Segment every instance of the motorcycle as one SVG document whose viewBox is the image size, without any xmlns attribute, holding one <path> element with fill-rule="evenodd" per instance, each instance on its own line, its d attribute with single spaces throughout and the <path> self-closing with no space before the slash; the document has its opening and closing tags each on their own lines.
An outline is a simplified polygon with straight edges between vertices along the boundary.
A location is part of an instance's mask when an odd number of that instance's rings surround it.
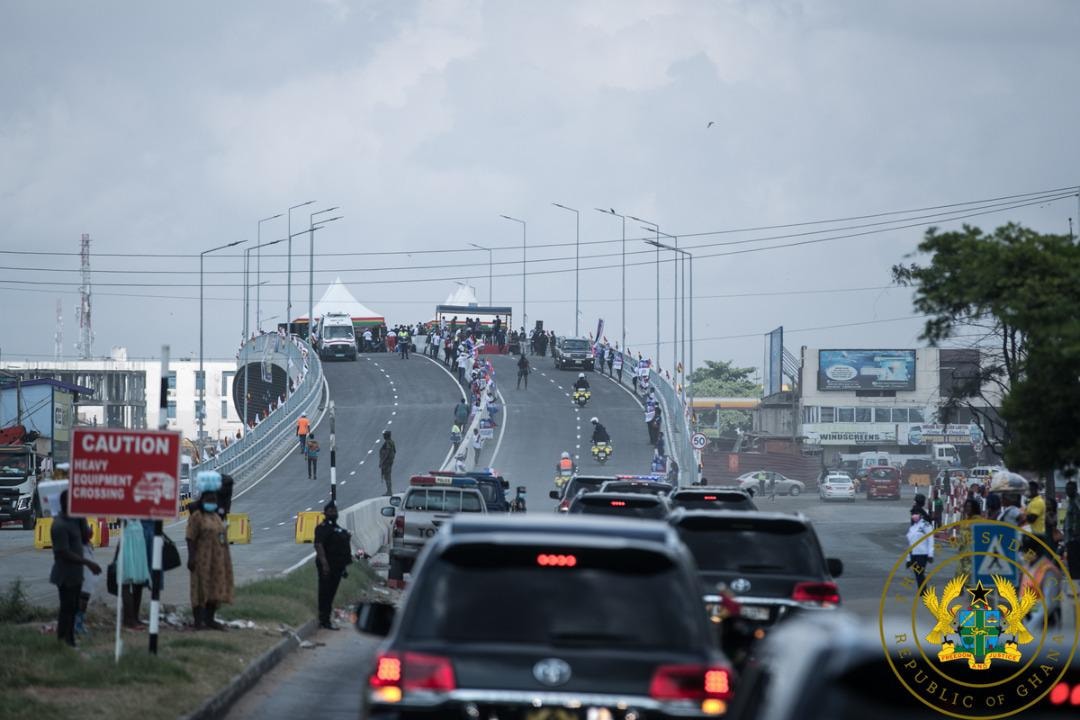
<svg viewBox="0 0 1080 720">
<path fill-rule="evenodd" d="M 526 512 L 526 486 L 517 486 L 514 500 L 512 501 L 510 511 L 513 512 Z"/>
<path fill-rule="evenodd" d="M 573 475 L 573 470 L 558 470 L 554 480 L 554 484 L 557 489 L 561 490 Z"/>
<path fill-rule="evenodd" d="M 576 403 L 580 407 L 585 407 L 591 397 L 591 391 L 587 389 L 582 388 L 580 389 L 575 389 L 572 395 L 572 401 Z"/>
<path fill-rule="evenodd" d="M 592 447 L 591 451 L 595 460 L 601 464 L 604 464 L 609 459 L 613 452 L 613 446 L 607 442 L 597 442 Z"/>
</svg>

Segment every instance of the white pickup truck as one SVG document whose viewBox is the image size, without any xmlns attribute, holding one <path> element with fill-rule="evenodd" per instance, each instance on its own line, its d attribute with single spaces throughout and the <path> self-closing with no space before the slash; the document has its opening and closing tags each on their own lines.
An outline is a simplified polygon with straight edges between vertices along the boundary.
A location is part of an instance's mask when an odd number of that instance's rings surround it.
<svg viewBox="0 0 1080 720">
<path fill-rule="evenodd" d="M 485 501 L 476 481 L 472 478 L 425 476 L 414 476 L 410 481 L 410 485 L 402 497 L 392 497 L 390 506 L 382 509 L 383 515 L 394 518 L 389 560 L 388 581 L 399 582 L 412 566 L 428 539 L 435 535 L 441 525 L 458 512 L 487 513 Z"/>
</svg>

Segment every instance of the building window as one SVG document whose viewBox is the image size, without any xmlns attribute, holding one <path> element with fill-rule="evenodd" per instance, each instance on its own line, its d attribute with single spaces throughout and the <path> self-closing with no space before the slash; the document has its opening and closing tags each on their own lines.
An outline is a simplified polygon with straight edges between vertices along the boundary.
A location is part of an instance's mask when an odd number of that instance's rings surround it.
<svg viewBox="0 0 1080 720">
<path fill-rule="evenodd" d="M 872 422 L 873 409 L 866 407 L 855 408 L 855 422 L 866 423 Z"/>
<path fill-rule="evenodd" d="M 835 408 L 831 407 L 820 407 L 820 421 L 823 423 L 830 423 L 835 422 Z"/>
<path fill-rule="evenodd" d="M 175 392 L 176 388 L 177 379 L 177 375 L 176 371 L 170 371 L 167 376 L 167 387 L 169 391 Z"/>
<path fill-rule="evenodd" d="M 909 422 L 916 423 L 920 423 L 925 422 L 923 413 L 922 409 L 916 408 L 912 408 L 908 410 L 909 414 Z"/>
<path fill-rule="evenodd" d="M 196 419 L 202 418 L 205 419 L 205 415 L 204 402 L 197 400 L 195 403 L 195 415 Z"/>
<path fill-rule="evenodd" d="M 167 418 L 171 420 L 176 420 L 177 405 L 174 400 L 169 400 L 167 403 Z"/>
<path fill-rule="evenodd" d="M 891 410 L 888 408 L 874 408 L 875 423 L 888 423 L 892 422 L 891 417 Z"/>
<path fill-rule="evenodd" d="M 894 408 L 891 414 L 893 423 L 907 423 L 909 417 L 907 408 Z"/>
<path fill-rule="evenodd" d="M 224 420 L 228 419 L 228 401 L 224 399 L 221 402 L 221 418 Z"/>
<path fill-rule="evenodd" d="M 200 391 L 205 389 L 205 371 L 195 371 L 195 387 L 196 391 Z"/>
<path fill-rule="evenodd" d="M 820 408 L 816 406 L 804 406 L 803 411 L 804 423 L 813 424 L 820 421 Z"/>
<path fill-rule="evenodd" d="M 846 423 L 855 422 L 854 412 L 854 408 L 836 408 L 836 422 Z"/>
<path fill-rule="evenodd" d="M 226 396 L 229 394 L 230 382 L 236 373 L 232 371 L 224 371 L 221 376 L 221 395 Z"/>
</svg>

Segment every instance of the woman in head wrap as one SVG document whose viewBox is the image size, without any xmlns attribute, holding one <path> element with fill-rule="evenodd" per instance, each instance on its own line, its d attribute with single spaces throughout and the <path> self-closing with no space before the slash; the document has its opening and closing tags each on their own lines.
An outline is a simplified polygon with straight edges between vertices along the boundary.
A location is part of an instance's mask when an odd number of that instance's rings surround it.
<svg viewBox="0 0 1080 720">
<path fill-rule="evenodd" d="M 222 488 L 222 475 L 213 471 L 199 472 L 196 481 L 198 501 L 192 503 L 186 531 L 188 554 L 188 568 L 191 574 L 190 595 L 196 629 L 210 628 L 223 631 L 224 626 L 215 620 L 215 614 L 220 605 L 233 602 L 233 573 L 225 523 L 219 513 L 219 492 Z"/>
</svg>

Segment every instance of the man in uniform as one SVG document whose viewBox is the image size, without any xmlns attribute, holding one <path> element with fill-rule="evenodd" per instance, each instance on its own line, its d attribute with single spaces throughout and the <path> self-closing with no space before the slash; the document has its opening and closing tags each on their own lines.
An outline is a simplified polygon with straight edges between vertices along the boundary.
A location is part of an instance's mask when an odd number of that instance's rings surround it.
<svg viewBox="0 0 1080 720">
<path fill-rule="evenodd" d="M 332 501 L 324 507 L 324 521 L 316 528 L 314 538 L 318 572 L 318 610 L 320 627 L 330 630 L 339 630 L 331 621 L 334 598 L 342 578 L 346 576 L 346 570 L 351 561 L 351 534 L 337 524 L 338 512 L 336 504 Z"/>
<path fill-rule="evenodd" d="M 385 484 L 385 493 L 388 497 L 393 494 L 392 490 L 391 475 L 392 466 L 396 455 L 396 445 L 392 439 L 390 430 L 384 430 L 383 435 L 384 441 L 379 451 L 379 465 L 381 474 Z"/>
</svg>

